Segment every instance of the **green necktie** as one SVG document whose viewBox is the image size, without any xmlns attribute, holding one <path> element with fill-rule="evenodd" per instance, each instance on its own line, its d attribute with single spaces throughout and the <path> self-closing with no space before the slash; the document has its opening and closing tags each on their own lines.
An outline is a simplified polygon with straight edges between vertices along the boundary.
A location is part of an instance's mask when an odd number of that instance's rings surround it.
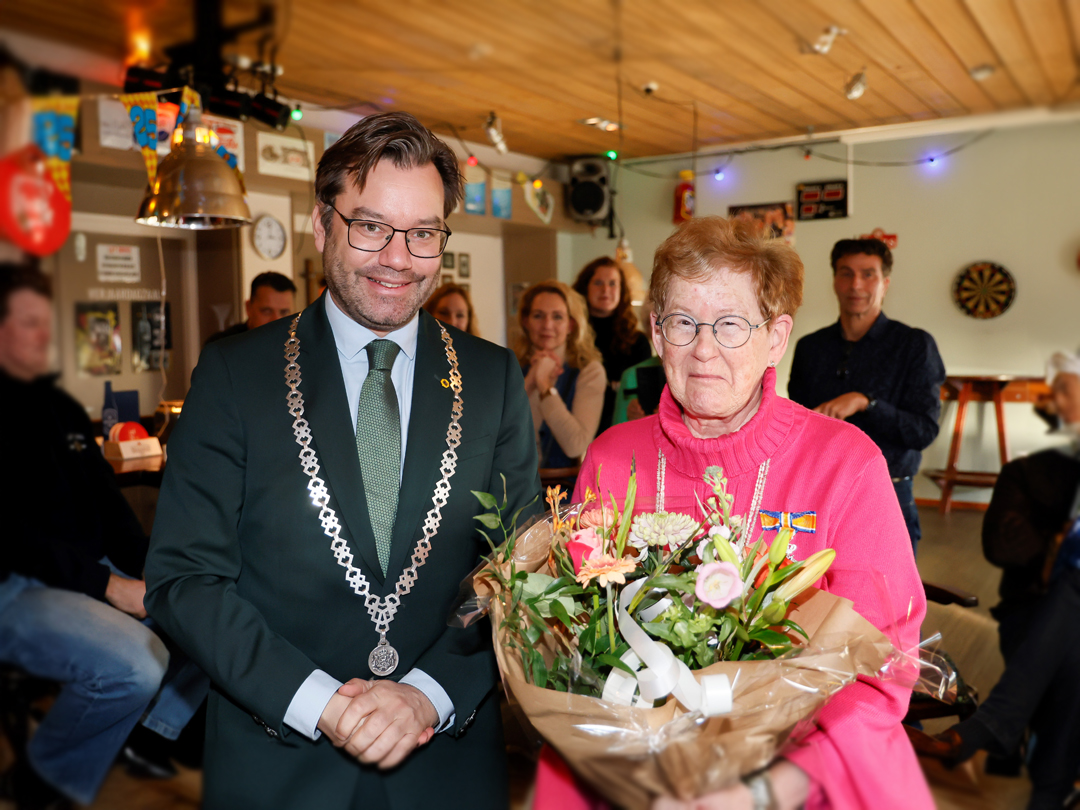
<svg viewBox="0 0 1080 810">
<path fill-rule="evenodd" d="M 357 414 L 356 442 L 364 486 L 364 491 L 380 564 L 383 574 L 387 572 L 399 494 L 401 461 L 401 432 L 399 408 L 396 392 L 391 377 L 391 369 L 400 346 L 389 340 L 382 339 L 373 341 L 366 346 L 370 368 L 361 389 Z"/>
</svg>

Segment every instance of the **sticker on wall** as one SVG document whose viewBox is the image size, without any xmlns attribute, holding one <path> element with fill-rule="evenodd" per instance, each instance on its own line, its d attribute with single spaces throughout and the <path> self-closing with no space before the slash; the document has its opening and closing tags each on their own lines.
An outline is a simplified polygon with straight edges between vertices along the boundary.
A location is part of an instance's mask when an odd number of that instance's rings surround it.
<svg viewBox="0 0 1080 810">
<path fill-rule="evenodd" d="M 797 219 L 801 221 L 823 219 L 844 218 L 848 217 L 847 204 L 847 179 L 811 183 L 801 183 L 796 186 L 797 194 Z"/>
<path fill-rule="evenodd" d="M 1016 282 L 1006 268 L 993 262 L 984 261 L 972 264 L 960 271 L 954 281 L 952 289 L 954 302 L 968 316 L 979 319 L 988 319 L 1000 316 L 1012 305 L 1016 295 Z"/>
<path fill-rule="evenodd" d="M 794 205 L 790 201 L 766 204 L 728 206 L 728 217 L 756 223 L 764 230 L 765 235 L 769 235 L 773 238 L 781 238 L 785 243 L 794 246 L 795 242 L 795 232 Z"/>
<path fill-rule="evenodd" d="M 875 239 L 884 242 L 887 247 L 891 250 L 895 249 L 898 244 L 898 235 L 886 233 L 883 228 L 878 227 L 869 233 L 860 235 L 859 239 Z"/>
<path fill-rule="evenodd" d="M 96 258 L 97 280 L 102 283 L 137 283 L 141 281 L 140 250 L 138 246 L 126 245 L 98 244 L 96 248 Z"/>
<path fill-rule="evenodd" d="M 75 341 L 76 365 L 79 375 L 99 375 L 121 374 L 121 342 L 119 305 L 115 302 L 75 303 Z"/>
</svg>

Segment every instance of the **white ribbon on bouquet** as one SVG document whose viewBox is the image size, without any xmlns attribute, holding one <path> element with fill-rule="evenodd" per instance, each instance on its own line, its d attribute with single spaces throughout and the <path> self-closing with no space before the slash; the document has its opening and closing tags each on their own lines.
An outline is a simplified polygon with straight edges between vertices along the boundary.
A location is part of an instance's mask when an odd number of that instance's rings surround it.
<svg viewBox="0 0 1080 810">
<path fill-rule="evenodd" d="M 618 610 L 619 629 L 631 648 L 621 660 L 637 672 L 632 676 L 617 668 L 613 668 L 607 679 L 601 698 L 617 704 L 651 707 L 654 701 L 673 695 L 688 711 L 699 711 L 707 717 L 730 713 L 733 703 L 733 691 L 729 678 L 723 674 L 705 675 L 698 681 L 685 663 L 678 659 L 667 645 L 650 637 L 628 613 L 629 604 L 647 580 L 641 579 L 624 588 L 620 596 Z M 664 600 L 641 614 L 643 619 L 650 620 L 666 610 L 670 600 Z"/>
</svg>

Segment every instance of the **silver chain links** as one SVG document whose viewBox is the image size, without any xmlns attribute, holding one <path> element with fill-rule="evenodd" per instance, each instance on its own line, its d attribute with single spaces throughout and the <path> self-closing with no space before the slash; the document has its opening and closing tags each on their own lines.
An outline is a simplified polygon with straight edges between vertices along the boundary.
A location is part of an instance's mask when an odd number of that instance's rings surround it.
<svg viewBox="0 0 1080 810">
<path fill-rule="evenodd" d="M 296 333 L 301 314 L 297 314 L 291 324 L 285 347 L 285 379 L 289 389 L 287 400 L 290 414 L 294 417 L 293 431 L 300 448 L 299 458 L 304 472 L 310 479 L 307 487 L 314 505 L 320 509 L 319 520 L 327 537 L 331 539 L 331 548 L 339 564 L 346 569 L 346 579 L 356 594 L 364 598 L 365 606 L 383 642 L 402 600 L 410 592 L 431 550 L 431 541 L 438 531 L 441 521 L 441 509 L 447 502 L 451 489 L 449 479 L 455 474 L 461 435 L 460 419 L 464 408 L 461 396 L 462 381 L 452 340 L 442 323 L 438 322 L 449 367 L 450 386 L 454 393 L 451 419 L 446 436 L 447 449 L 443 452 L 440 468 L 443 477 L 436 483 L 432 500 L 434 505 L 428 512 L 423 525 L 423 536 L 418 542 L 411 558 L 411 565 L 402 572 L 391 595 L 382 598 L 370 593 L 370 584 L 361 570 L 352 564 L 354 557 L 346 540 L 340 536 L 341 526 L 324 481 L 319 477 L 320 465 L 316 452 L 311 446 L 312 435 L 309 423 L 304 417 L 304 399 L 299 389 L 301 372 L 298 360 L 300 343 Z"/>
</svg>

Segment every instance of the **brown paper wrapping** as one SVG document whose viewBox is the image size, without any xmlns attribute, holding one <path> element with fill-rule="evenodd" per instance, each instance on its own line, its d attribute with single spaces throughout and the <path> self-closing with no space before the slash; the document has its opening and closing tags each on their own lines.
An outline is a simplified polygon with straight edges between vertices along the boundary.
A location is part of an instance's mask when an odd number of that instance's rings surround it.
<svg viewBox="0 0 1080 810">
<path fill-rule="evenodd" d="M 695 672 L 695 676 L 725 672 L 734 686 L 733 712 L 705 720 L 685 712 L 673 697 L 659 708 L 646 709 L 615 705 L 596 698 L 540 688 L 526 682 L 520 657 L 506 645 L 500 629 L 505 612 L 499 599 L 491 599 L 491 616 L 497 657 L 507 693 L 539 735 L 554 747 L 582 779 L 615 804 L 632 810 L 647 808 L 658 794 L 688 799 L 716 791 L 742 776 L 766 766 L 784 745 L 810 730 L 812 717 L 830 696 L 861 675 L 870 676 L 882 669 L 893 649 L 886 636 L 854 611 L 850 600 L 810 588 L 796 599 L 792 617 L 810 635 L 806 650 L 797 657 L 781 661 L 722 662 Z M 514 552 L 521 570 L 547 570 L 546 551 L 552 533 L 538 524 L 520 538 Z M 479 573 L 473 583 L 496 592 L 499 586 Z M 540 641 L 549 662 L 554 654 L 554 641 L 547 635 Z"/>
</svg>

